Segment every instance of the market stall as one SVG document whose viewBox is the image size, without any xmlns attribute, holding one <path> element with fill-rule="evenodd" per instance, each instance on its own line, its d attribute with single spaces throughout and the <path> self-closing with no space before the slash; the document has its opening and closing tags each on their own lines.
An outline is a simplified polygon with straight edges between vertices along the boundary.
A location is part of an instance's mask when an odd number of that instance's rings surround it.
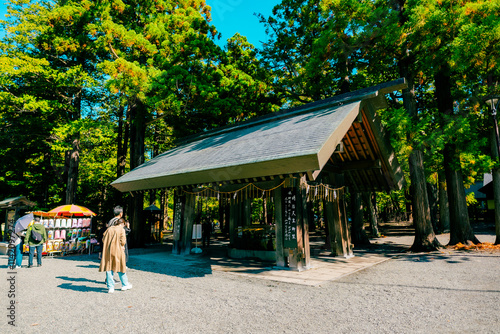
<svg viewBox="0 0 500 334">
<path fill-rule="evenodd" d="M 76 205 L 63 205 L 47 212 L 36 211 L 32 213 L 35 217 L 39 217 L 47 232 L 48 239 L 43 246 L 43 255 L 56 255 L 79 254 L 90 252 L 92 243 L 95 239 L 91 233 L 92 221 L 92 217 L 96 215 L 90 210 L 84 207 Z M 29 251 L 29 246 L 25 244 L 23 250 L 25 252 Z"/>
</svg>

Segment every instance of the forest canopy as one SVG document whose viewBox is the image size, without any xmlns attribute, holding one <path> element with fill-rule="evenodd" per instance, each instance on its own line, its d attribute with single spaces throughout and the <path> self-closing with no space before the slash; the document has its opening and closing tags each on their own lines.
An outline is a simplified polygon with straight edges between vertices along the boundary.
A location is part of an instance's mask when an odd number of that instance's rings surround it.
<svg viewBox="0 0 500 334">
<path fill-rule="evenodd" d="M 219 47 L 217 27 L 211 24 L 211 9 L 203 0 L 103 1 L 56 0 L 52 1 L 9 0 L 7 17 L 0 23 L 5 34 L 0 43 L 0 193 L 4 197 L 26 195 L 43 210 L 65 203 L 84 203 L 102 215 L 128 195 L 119 194 L 109 186 L 112 181 L 145 161 L 174 146 L 176 139 L 257 116 L 403 77 L 410 83 L 409 90 L 401 95 L 389 94 L 390 105 L 381 115 L 406 171 L 409 186 L 416 182 L 407 162 L 421 154 L 424 181 L 437 187 L 445 166 L 460 171 L 465 188 L 499 165 L 491 154 L 492 122 L 486 98 L 499 94 L 500 6 L 499 1 L 420 1 L 284 0 L 275 7 L 271 16 L 257 15 L 267 31 L 268 40 L 258 49 L 237 33 Z M 396 204 L 402 212 L 406 210 L 411 191 L 407 188 L 397 193 L 377 195 L 379 207 Z"/>
</svg>

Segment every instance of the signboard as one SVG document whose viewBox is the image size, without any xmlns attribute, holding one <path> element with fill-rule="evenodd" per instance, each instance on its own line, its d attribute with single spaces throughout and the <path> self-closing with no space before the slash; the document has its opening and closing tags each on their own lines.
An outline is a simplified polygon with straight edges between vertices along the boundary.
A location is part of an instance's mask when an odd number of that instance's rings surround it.
<svg viewBox="0 0 500 334">
<path fill-rule="evenodd" d="M 200 224 L 194 224 L 193 227 L 192 239 L 201 239 L 202 235 L 202 225 Z"/>
<path fill-rule="evenodd" d="M 185 196 L 176 195 L 174 201 L 174 207 L 173 228 L 173 240 L 175 241 L 179 241 L 181 237 L 181 229 L 183 221 L 184 212 Z"/>
<path fill-rule="evenodd" d="M 297 194 L 295 188 L 283 188 L 283 218 L 284 248 L 298 248 L 297 241 Z"/>
</svg>

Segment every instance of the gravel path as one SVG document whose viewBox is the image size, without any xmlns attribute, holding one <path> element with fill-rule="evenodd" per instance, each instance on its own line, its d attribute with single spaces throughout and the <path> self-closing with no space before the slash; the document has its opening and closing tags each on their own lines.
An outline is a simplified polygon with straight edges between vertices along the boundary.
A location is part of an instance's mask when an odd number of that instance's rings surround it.
<svg viewBox="0 0 500 334">
<path fill-rule="evenodd" d="M 3 313 L 0 325 L 0 333 L 272 333 L 461 333 L 465 332 L 500 333 L 500 253 L 443 251 L 429 254 L 405 254 L 340 279 L 314 287 L 270 281 L 212 270 L 208 262 L 172 256 L 172 263 L 157 263 L 142 260 L 139 251 L 131 250 L 128 274 L 133 290 L 119 291 L 119 283 L 114 294 L 108 294 L 104 281 L 104 273 L 99 273 L 97 255 L 44 258 L 42 267 L 18 269 L 16 274 L 10 274 L 5 265 L 1 266 L 2 277 L 0 286 Z M 15 327 L 8 325 L 9 303 L 15 301 Z M 10 276 L 15 278 L 15 298 L 8 297 Z M 1 264 L 7 263 L 7 256 L 0 256 Z"/>
</svg>

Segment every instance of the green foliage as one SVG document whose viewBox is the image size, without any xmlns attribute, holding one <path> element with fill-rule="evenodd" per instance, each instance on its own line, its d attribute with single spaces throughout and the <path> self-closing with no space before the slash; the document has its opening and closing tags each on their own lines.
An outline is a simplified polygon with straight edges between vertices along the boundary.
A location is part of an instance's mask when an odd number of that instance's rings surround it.
<svg viewBox="0 0 500 334">
<path fill-rule="evenodd" d="M 80 157 L 77 202 L 103 207 L 115 198 L 109 183 L 116 177 L 119 154 L 129 160 L 130 136 L 138 121 L 130 113 L 139 105 L 144 106 L 143 126 L 147 159 L 174 146 L 177 138 L 278 110 L 282 104 L 292 106 L 391 80 L 400 77 L 403 65 L 407 65 L 411 80 L 415 79 L 416 115 L 408 115 L 398 95 L 388 94 L 389 107 L 379 113 L 390 134 L 392 143 L 405 170 L 407 158 L 413 149 L 425 151 L 425 165 L 429 181 L 435 182 L 435 175 L 442 167 L 442 148 L 452 140 L 461 150 L 460 162 L 468 185 L 495 165 L 490 157 L 489 134 L 492 123 L 482 97 L 498 93 L 500 30 L 499 1 L 413 1 L 399 3 L 383 0 L 284 0 L 274 8 L 272 17 L 259 16 L 270 38 L 259 51 L 238 33 L 229 39 L 223 49 L 214 43 L 218 30 L 210 24 L 210 9 L 203 0 L 99 1 L 56 0 L 51 1 L 9 0 L 9 18 L 0 23 L 6 33 L 0 44 L 0 141 L 0 192 L 6 196 L 28 195 L 43 207 L 51 207 L 65 199 L 67 165 L 65 156 L 75 139 L 80 143 Z M 447 115 L 438 115 L 435 99 L 434 75 L 446 64 L 450 69 L 455 109 Z M 404 190 L 387 196 L 378 195 L 379 207 L 391 205 L 406 208 Z M 131 161 L 126 159 L 124 167 L 127 172 Z"/>
<path fill-rule="evenodd" d="M 105 206 L 104 201 L 113 201 L 114 192 L 108 185 L 117 175 L 117 150 L 130 148 L 130 131 L 136 120 L 131 118 L 130 111 L 139 102 L 146 107 L 145 122 L 145 148 L 149 158 L 173 146 L 176 137 L 208 129 L 278 109 L 279 100 L 271 90 L 272 78 L 257 59 L 254 47 L 238 34 L 228 41 L 226 50 L 219 47 L 213 41 L 217 31 L 210 23 L 209 7 L 202 0 L 152 1 L 63 1 L 45 2 L 10 0 L 9 18 L 1 23 L 7 33 L 0 46 L 0 103 L 1 141 L 0 158 L 8 163 L 1 165 L 0 191 L 5 194 L 26 194 L 46 208 L 59 203 L 65 198 L 67 166 L 66 155 L 75 139 L 79 142 L 79 166 L 77 202 Z"/>
</svg>

